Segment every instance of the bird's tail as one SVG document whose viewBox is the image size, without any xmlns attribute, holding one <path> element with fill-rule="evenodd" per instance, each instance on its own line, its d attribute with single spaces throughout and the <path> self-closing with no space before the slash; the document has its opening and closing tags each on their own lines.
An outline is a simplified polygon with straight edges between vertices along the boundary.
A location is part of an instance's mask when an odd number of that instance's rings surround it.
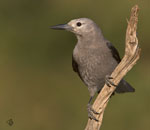
<svg viewBox="0 0 150 130">
<path fill-rule="evenodd" d="M 135 92 L 135 90 L 129 83 L 124 80 L 121 80 L 121 81 L 117 87 L 115 91 L 118 93 L 132 92 Z"/>
</svg>

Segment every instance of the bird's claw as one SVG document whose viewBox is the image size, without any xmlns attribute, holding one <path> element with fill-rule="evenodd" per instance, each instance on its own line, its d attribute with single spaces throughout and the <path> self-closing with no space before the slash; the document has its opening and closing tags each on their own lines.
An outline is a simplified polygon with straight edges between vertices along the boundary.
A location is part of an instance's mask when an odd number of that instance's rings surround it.
<svg viewBox="0 0 150 130">
<path fill-rule="evenodd" d="M 111 87 L 111 85 L 115 87 L 117 87 L 117 85 L 116 85 L 110 80 L 114 78 L 108 75 L 106 75 L 105 80 L 106 85 L 109 87 Z"/>
<path fill-rule="evenodd" d="M 91 105 L 92 104 L 88 104 L 87 107 L 88 112 L 88 116 L 91 120 L 92 119 L 96 121 L 100 121 L 93 115 L 93 113 L 96 114 L 100 114 L 94 110 Z"/>
</svg>

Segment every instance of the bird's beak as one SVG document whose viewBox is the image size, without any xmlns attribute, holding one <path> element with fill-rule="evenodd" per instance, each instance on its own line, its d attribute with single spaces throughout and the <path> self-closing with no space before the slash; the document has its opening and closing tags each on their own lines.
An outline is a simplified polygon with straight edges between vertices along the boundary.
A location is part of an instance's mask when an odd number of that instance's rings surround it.
<svg viewBox="0 0 150 130">
<path fill-rule="evenodd" d="M 51 29 L 62 30 L 66 30 L 71 31 L 72 29 L 72 27 L 67 24 L 61 24 L 57 25 L 50 27 Z"/>
</svg>

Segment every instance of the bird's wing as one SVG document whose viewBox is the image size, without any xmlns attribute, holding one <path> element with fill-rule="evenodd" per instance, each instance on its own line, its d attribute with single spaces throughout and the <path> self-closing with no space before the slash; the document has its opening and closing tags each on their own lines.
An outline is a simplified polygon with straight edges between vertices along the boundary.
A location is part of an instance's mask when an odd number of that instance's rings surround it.
<svg viewBox="0 0 150 130">
<path fill-rule="evenodd" d="M 111 51 L 112 55 L 118 63 L 120 63 L 121 59 L 117 50 L 108 40 L 106 43 L 108 47 Z"/>
<path fill-rule="evenodd" d="M 81 79 L 82 80 L 83 80 L 80 74 L 79 70 L 78 65 L 73 56 L 72 57 L 72 65 L 74 72 L 78 73 L 78 74 Z"/>
<path fill-rule="evenodd" d="M 72 65 L 73 69 L 75 72 L 79 72 L 78 67 L 78 65 L 73 56 L 72 57 Z"/>
</svg>

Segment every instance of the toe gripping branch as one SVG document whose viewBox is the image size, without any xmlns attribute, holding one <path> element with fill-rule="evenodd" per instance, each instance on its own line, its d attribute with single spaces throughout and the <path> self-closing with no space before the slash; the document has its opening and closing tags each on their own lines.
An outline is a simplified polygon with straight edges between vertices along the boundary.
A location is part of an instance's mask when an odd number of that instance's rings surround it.
<svg viewBox="0 0 150 130">
<path fill-rule="evenodd" d="M 98 115 L 96 114 L 101 114 L 99 113 L 92 108 L 91 102 L 93 98 L 94 97 L 90 97 L 90 99 L 87 106 L 88 116 L 89 118 L 95 120 L 95 121 L 99 121 L 94 115 L 94 114 Z"/>
<path fill-rule="evenodd" d="M 88 104 L 87 106 L 88 116 L 89 118 L 95 120 L 95 121 L 99 121 L 94 115 L 95 113 L 96 115 L 100 113 L 97 112 L 93 109 L 91 104 Z"/>
<path fill-rule="evenodd" d="M 109 87 L 111 87 L 111 85 L 115 87 L 117 87 L 117 85 L 116 85 L 110 80 L 114 78 L 108 75 L 106 75 L 105 80 L 106 85 Z"/>
</svg>

